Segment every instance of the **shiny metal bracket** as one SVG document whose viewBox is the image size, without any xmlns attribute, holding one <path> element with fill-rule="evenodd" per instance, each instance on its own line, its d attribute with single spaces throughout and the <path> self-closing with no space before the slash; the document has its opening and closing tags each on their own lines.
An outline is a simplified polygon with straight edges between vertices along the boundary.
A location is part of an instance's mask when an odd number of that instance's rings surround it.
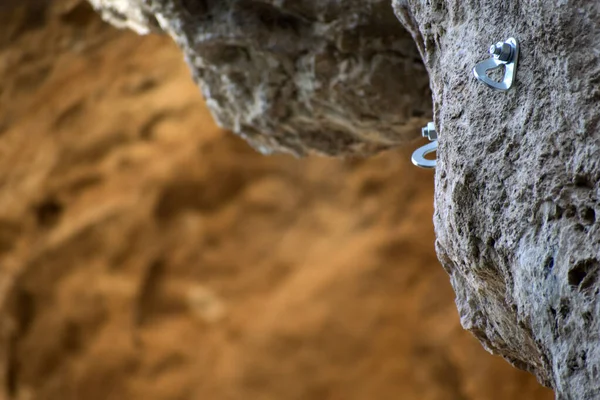
<svg viewBox="0 0 600 400">
<path fill-rule="evenodd" d="M 519 56 L 519 45 L 517 40 L 511 37 L 504 42 L 499 42 L 491 46 L 489 51 L 493 58 L 482 61 L 473 68 L 473 72 L 476 78 L 491 88 L 502 91 L 505 91 L 511 88 L 515 79 Z M 506 67 L 502 81 L 497 82 L 487 76 L 487 72 L 502 66 Z"/>
<path fill-rule="evenodd" d="M 422 130 L 422 136 L 427 138 L 432 142 L 419 148 L 413 152 L 411 159 L 412 163 L 417 166 L 423 168 L 431 169 L 436 167 L 436 160 L 426 159 L 425 156 L 433 152 L 437 151 L 438 146 L 437 137 L 437 133 L 436 128 L 434 122 L 429 122 Z"/>
</svg>

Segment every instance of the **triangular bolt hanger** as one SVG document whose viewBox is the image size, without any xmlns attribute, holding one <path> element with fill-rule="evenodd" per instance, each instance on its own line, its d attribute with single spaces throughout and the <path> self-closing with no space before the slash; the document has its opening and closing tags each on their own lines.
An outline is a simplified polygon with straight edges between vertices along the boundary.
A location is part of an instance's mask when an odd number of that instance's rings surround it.
<svg viewBox="0 0 600 400">
<path fill-rule="evenodd" d="M 519 55 L 519 44 L 515 38 L 510 38 L 503 42 L 499 42 L 491 46 L 489 52 L 493 57 L 477 64 L 474 68 L 473 72 L 476 78 L 488 86 L 494 89 L 504 91 L 510 89 L 515 79 Z M 497 82 L 486 75 L 488 71 L 502 66 L 506 67 L 502 81 Z"/>
</svg>

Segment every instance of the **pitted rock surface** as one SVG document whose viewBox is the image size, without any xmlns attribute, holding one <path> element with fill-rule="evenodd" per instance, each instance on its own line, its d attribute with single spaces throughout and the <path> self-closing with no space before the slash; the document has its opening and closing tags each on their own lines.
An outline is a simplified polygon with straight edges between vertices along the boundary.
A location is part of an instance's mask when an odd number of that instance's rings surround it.
<svg viewBox="0 0 600 400">
<path fill-rule="evenodd" d="M 436 171 L 435 220 L 438 256 L 451 277 L 463 326 L 475 334 L 488 350 L 501 355 L 517 366 L 535 373 L 541 382 L 554 388 L 559 399 L 600 399 L 600 227 L 598 223 L 600 179 L 600 3 L 593 1 L 551 2 L 523 1 L 511 3 L 454 0 L 425 2 L 394 0 L 394 8 L 399 18 L 412 33 L 430 74 L 439 139 L 438 166 Z M 473 66 L 487 57 L 490 43 L 516 36 L 521 42 L 521 53 L 515 86 L 509 92 L 495 92 L 476 80 L 471 73 Z"/>
<path fill-rule="evenodd" d="M 107 19 L 118 26 L 129 26 L 142 33 L 151 30 L 155 21 L 174 38 L 182 49 L 212 113 L 220 125 L 239 134 L 261 152 L 284 151 L 299 155 L 313 152 L 330 155 L 367 155 L 419 137 L 419 128 L 431 119 L 431 98 L 427 74 L 411 37 L 398 22 L 388 0 L 351 1 L 331 0 L 323 1 L 301 0 L 146 0 L 89 0 Z"/>
</svg>

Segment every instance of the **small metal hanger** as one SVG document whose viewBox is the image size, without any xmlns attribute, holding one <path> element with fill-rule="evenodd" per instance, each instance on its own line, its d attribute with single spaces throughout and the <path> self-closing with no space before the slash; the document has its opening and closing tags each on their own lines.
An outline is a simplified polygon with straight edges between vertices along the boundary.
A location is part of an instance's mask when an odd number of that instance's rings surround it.
<svg viewBox="0 0 600 400">
<path fill-rule="evenodd" d="M 504 42 L 499 42 L 491 46 L 489 52 L 493 57 L 477 64 L 473 69 L 474 76 L 489 87 L 498 90 L 505 91 L 511 88 L 515 79 L 519 55 L 519 45 L 516 39 L 511 37 Z M 497 82 L 487 76 L 488 71 L 502 66 L 505 66 L 505 73 L 502 81 Z"/>
<path fill-rule="evenodd" d="M 412 155 L 411 160 L 413 164 L 419 167 L 428 169 L 436 167 L 436 159 L 431 160 L 424 157 L 428 154 L 437 151 L 438 146 L 437 137 L 437 133 L 436 128 L 434 122 L 429 122 L 422 130 L 422 136 L 427 138 L 432 142 L 428 144 L 421 147 L 414 151 Z"/>
</svg>

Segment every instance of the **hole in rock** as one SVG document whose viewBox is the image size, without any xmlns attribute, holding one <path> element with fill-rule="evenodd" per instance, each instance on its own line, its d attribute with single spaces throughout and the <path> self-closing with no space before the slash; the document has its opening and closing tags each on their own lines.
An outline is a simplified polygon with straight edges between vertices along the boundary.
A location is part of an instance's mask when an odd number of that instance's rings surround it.
<svg viewBox="0 0 600 400">
<path fill-rule="evenodd" d="M 555 261 L 553 257 L 549 257 L 546 261 L 544 266 L 544 270 L 548 273 L 554 268 Z"/>
<path fill-rule="evenodd" d="M 589 207 L 584 207 L 581 212 L 581 216 L 582 220 L 583 220 L 589 224 L 591 224 L 595 223 L 596 219 L 596 214 L 594 209 Z"/>
<path fill-rule="evenodd" d="M 578 262 L 568 273 L 568 281 L 570 285 L 575 287 L 579 287 L 579 290 L 585 290 L 596 284 L 599 266 L 598 260 L 592 259 Z"/>
<path fill-rule="evenodd" d="M 579 174 L 575 176 L 574 180 L 574 184 L 578 187 L 591 189 L 595 187 L 594 183 L 593 182 L 590 178 L 589 176 L 583 174 Z"/>
<path fill-rule="evenodd" d="M 506 70 L 506 69 L 505 65 L 501 65 L 497 67 L 486 71 L 486 74 L 488 77 L 496 82 L 501 82 L 503 81 Z"/>
</svg>

